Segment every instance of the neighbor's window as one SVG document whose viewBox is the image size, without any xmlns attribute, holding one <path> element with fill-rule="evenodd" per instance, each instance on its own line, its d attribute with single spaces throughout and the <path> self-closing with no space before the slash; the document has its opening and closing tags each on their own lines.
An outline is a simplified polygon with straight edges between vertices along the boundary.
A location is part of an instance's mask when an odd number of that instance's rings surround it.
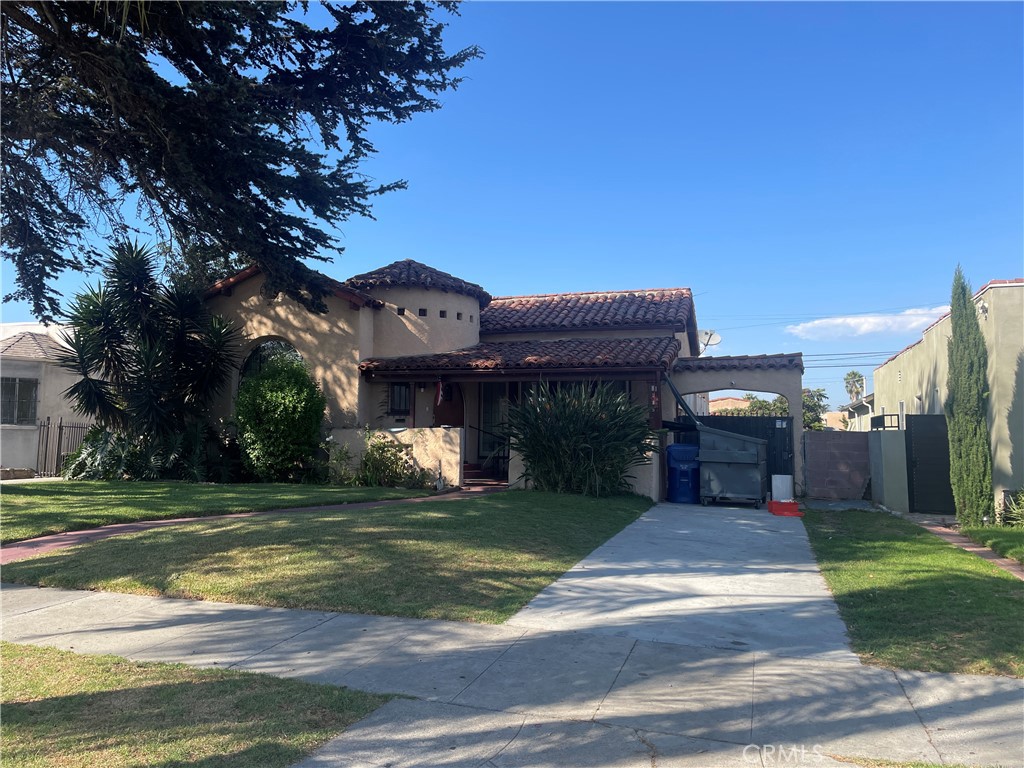
<svg viewBox="0 0 1024 768">
<path fill-rule="evenodd" d="M 0 424 L 31 425 L 35 423 L 38 388 L 38 379 L 3 377 L 0 381 Z"/>
<path fill-rule="evenodd" d="M 410 411 L 410 384 L 406 383 L 390 383 L 389 400 L 389 413 L 393 415 L 407 415 Z"/>
</svg>

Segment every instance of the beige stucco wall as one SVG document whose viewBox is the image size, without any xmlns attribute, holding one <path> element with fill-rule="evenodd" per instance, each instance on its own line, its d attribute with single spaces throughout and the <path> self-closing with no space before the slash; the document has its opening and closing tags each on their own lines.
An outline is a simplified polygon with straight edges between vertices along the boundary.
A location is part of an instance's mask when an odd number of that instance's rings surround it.
<svg viewBox="0 0 1024 768">
<path fill-rule="evenodd" d="M 392 357 L 450 351 L 476 345 L 479 341 L 479 301 L 473 298 L 450 292 L 409 288 L 391 288 L 369 290 L 370 295 L 386 303 L 383 308 L 374 312 L 374 357 Z M 399 316 L 396 310 L 403 306 L 406 312 Z M 427 310 L 425 317 L 418 316 L 421 309 Z M 439 316 L 443 310 L 447 317 Z"/>
<path fill-rule="evenodd" d="M 327 399 L 327 417 L 334 428 L 355 427 L 360 424 L 360 405 L 368 406 L 368 399 L 360 397 L 360 379 L 357 365 L 362 358 L 373 354 L 373 350 L 363 348 L 374 339 L 361 324 L 372 323 L 375 310 L 364 308 L 355 310 L 347 300 L 331 297 L 326 300 L 329 311 L 324 314 L 312 313 L 288 298 L 281 296 L 269 303 L 259 293 L 264 276 L 258 275 L 235 286 L 231 296 L 216 296 L 208 301 L 209 309 L 235 322 L 244 332 L 245 338 L 238 351 L 240 366 L 256 345 L 270 339 L 283 339 L 295 347 L 320 385 Z M 231 417 L 238 381 L 237 372 L 229 391 L 224 392 L 214 407 L 214 415 L 225 419 Z"/>
<path fill-rule="evenodd" d="M 1001 500 L 1003 491 L 1024 488 L 1024 284 L 993 285 L 978 294 L 975 299 L 976 306 L 984 302 L 988 309 L 987 317 L 979 312 L 979 324 L 987 347 L 989 394 L 988 408 L 993 466 L 993 487 L 995 504 Z M 951 320 L 947 316 L 924 332 L 920 341 L 874 371 L 875 413 L 898 414 L 900 401 L 904 401 L 906 414 L 942 414 L 947 393 L 948 363 L 948 340 L 951 334 Z"/>
<path fill-rule="evenodd" d="M 411 457 L 418 467 L 430 471 L 435 478 L 439 471 L 446 486 L 460 486 L 463 482 L 463 458 L 462 454 L 463 430 L 458 428 L 442 428 L 432 429 L 415 429 L 381 430 L 379 433 L 400 444 L 412 447 Z M 348 447 L 354 462 L 358 462 L 364 452 L 366 435 L 363 429 L 335 429 L 330 432 L 335 442 Z"/>
</svg>

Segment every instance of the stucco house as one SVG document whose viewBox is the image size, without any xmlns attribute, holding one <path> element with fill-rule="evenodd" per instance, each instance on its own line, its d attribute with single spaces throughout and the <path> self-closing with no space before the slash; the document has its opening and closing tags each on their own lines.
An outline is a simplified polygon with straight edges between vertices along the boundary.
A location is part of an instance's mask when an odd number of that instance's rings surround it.
<svg viewBox="0 0 1024 768">
<path fill-rule="evenodd" d="M 846 431 L 861 431 L 866 432 L 871 430 L 871 417 L 874 413 L 874 393 L 869 393 L 848 404 L 841 406 L 840 411 L 845 417 L 847 421 Z"/>
<path fill-rule="evenodd" d="M 19 323 L 0 326 L 0 467 L 37 470 L 41 421 L 81 423 L 84 419 L 73 411 L 71 403 L 64 396 L 65 390 L 75 382 L 75 376 L 58 365 L 57 360 L 62 350 L 58 338 L 61 328 L 57 326 L 45 327 L 37 324 Z"/>
<path fill-rule="evenodd" d="M 597 380 L 612 382 L 649 410 L 653 428 L 677 417 L 677 403 L 665 380 L 668 376 L 691 405 L 706 413 L 706 392 L 731 386 L 780 393 L 799 406 L 802 361 L 799 355 L 699 359 L 698 328 L 692 293 L 688 288 L 673 288 L 492 297 L 483 287 L 412 260 L 404 260 L 333 284 L 327 314 L 312 314 L 283 296 L 268 302 L 261 294 L 263 276 L 253 267 L 213 285 L 207 293 L 209 308 L 240 325 L 245 334 L 240 377 L 269 345 L 289 344 L 303 358 L 325 393 L 333 439 L 358 447 L 356 429 L 366 426 L 392 430 L 395 439 L 412 444 L 418 463 L 437 472 L 449 484 L 462 485 L 466 466 L 487 465 L 501 479 L 517 480 L 522 468 L 515 455 L 507 455 L 499 431 L 509 404 L 517 401 L 527 387 Z M 662 497 L 661 463 L 656 461 L 636 471 L 635 490 L 657 499 Z M 227 417 L 238 381 L 225 393 L 216 410 Z"/>
<path fill-rule="evenodd" d="M 1004 492 L 1024 489 L 1024 279 L 992 280 L 976 291 L 973 298 L 988 354 L 988 419 L 993 467 L 993 489 L 995 504 L 1001 504 Z M 903 429 L 906 415 L 942 414 L 947 394 L 948 362 L 948 341 L 951 335 L 951 320 L 948 313 L 923 331 L 921 339 L 889 359 L 874 371 L 874 410 L 876 416 L 887 415 Z"/>
</svg>

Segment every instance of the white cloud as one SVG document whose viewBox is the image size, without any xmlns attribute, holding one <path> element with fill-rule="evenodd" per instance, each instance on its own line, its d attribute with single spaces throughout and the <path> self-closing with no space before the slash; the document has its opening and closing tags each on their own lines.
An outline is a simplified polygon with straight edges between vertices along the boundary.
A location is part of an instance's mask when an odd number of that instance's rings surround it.
<svg viewBox="0 0 1024 768">
<path fill-rule="evenodd" d="M 786 331 L 802 339 L 820 341 L 875 334 L 896 334 L 923 330 L 951 309 L 948 305 L 930 308 L 916 308 L 893 314 L 875 314 L 840 316 L 820 319 L 786 327 Z"/>
</svg>

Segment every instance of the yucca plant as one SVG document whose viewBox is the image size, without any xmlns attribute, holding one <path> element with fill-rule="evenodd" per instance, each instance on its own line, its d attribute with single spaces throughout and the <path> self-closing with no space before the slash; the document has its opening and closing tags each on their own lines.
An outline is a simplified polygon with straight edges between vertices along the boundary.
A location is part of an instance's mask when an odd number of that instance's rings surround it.
<svg viewBox="0 0 1024 768">
<path fill-rule="evenodd" d="M 66 392 L 77 412 L 94 420 L 101 429 L 138 447 L 140 456 L 152 458 L 143 476 L 172 474 L 182 455 L 181 446 L 188 442 L 191 465 L 201 450 L 182 436 L 205 422 L 213 397 L 229 382 L 241 333 L 217 315 L 210 314 L 196 289 L 163 286 L 156 278 L 156 260 L 152 249 L 128 242 L 115 245 L 103 271 L 103 283 L 87 289 L 73 300 L 68 313 L 69 330 L 62 338 L 69 351 L 59 362 L 80 377 Z M 186 468 L 186 474 L 195 478 L 202 473 L 193 466 Z M 101 443 L 112 446 L 122 441 Z"/>
<path fill-rule="evenodd" d="M 650 454 L 659 448 L 656 436 L 649 426 L 649 416 L 645 408 L 631 403 L 627 395 L 608 384 L 580 384 L 561 385 L 555 392 L 543 385 L 525 394 L 521 402 L 509 408 L 508 429 L 511 447 L 521 455 L 525 468 L 524 477 L 540 490 L 598 496 L 620 493 L 629 490 L 629 469 L 648 461 Z"/>
</svg>

